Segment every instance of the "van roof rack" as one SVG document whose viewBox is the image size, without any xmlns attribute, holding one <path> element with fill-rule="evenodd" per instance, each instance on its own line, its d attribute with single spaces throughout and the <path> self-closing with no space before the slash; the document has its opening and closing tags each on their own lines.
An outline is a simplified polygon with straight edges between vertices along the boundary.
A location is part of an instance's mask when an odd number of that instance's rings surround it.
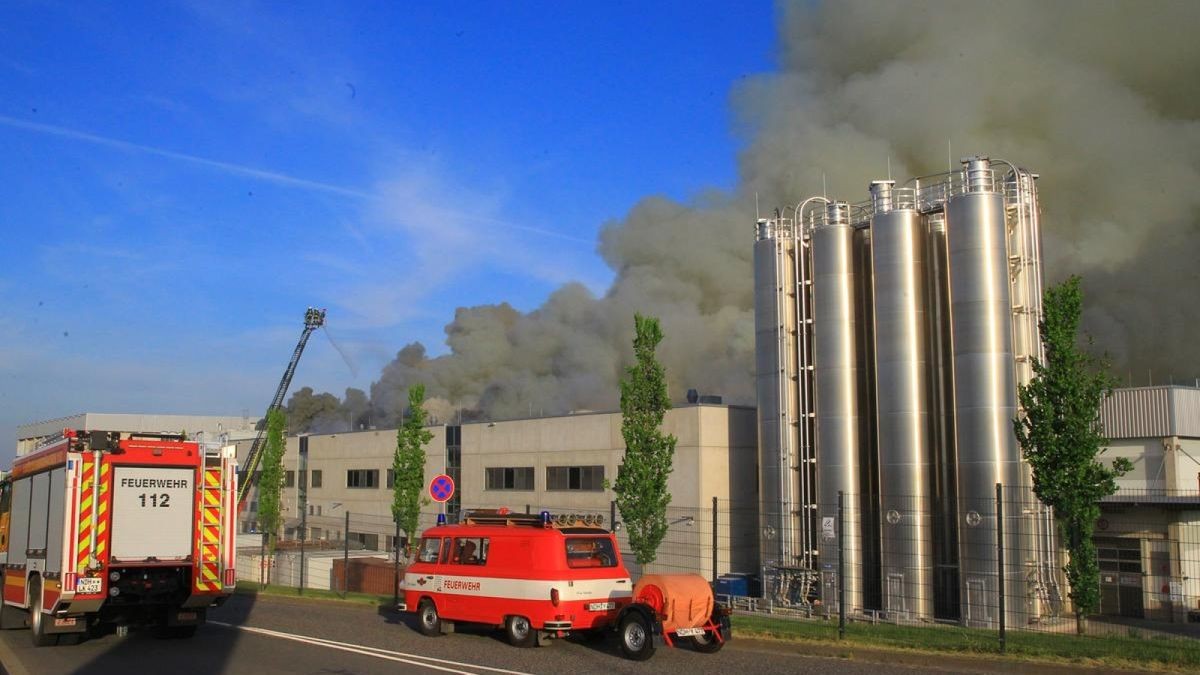
<svg viewBox="0 0 1200 675">
<path fill-rule="evenodd" d="M 499 525 L 513 527 L 552 527 L 556 529 L 585 527 L 602 529 L 604 518 L 601 514 L 561 514 L 551 515 L 547 510 L 539 514 L 513 513 L 504 507 L 499 509 L 473 509 L 464 512 L 462 524 L 471 525 Z"/>
</svg>

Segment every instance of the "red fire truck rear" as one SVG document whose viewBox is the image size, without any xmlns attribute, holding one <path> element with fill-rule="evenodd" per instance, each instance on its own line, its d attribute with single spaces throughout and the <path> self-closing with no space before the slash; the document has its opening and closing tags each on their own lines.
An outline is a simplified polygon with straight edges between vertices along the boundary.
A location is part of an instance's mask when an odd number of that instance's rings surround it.
<svg viewBox="0 0 1200 675">
<path fill-rule="evenodd" d="M 154 626 L 163 636 L 190 637 L 205 620 L 206 608 L 222 603 L 235 586 L 236 457 L 233 448 L 206 447 L 177 435 L 64 430 L 61 435 L 15 461 L 12 472 L 0 485 L 0 556 L 3 596 L 0 606 L 0 628 L 30 627 L 35 646 L 56 644 L 60 634 L 79 633 L 101 626 Z"/>
</svg>

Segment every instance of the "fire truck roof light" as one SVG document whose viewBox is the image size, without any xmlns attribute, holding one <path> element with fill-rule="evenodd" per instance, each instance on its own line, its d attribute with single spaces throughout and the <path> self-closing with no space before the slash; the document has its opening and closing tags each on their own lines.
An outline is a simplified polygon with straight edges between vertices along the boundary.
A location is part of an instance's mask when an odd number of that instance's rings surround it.
<svg viewBox="0 0 1200 675">
<path fill-rule="evenodd" d="M 437 518 L 436 522 L 438 526 L 446 525 L 447 521 L 446 518 L 446 514 L 442 513 L 437 514 Z"/>
<path fill-rule="evenodd" d="M 541 521 L 544 527 L 549 527 L 551 523 L 551 513 L 547 510 L 542 510 L 540 514 Z"/>
</svg>

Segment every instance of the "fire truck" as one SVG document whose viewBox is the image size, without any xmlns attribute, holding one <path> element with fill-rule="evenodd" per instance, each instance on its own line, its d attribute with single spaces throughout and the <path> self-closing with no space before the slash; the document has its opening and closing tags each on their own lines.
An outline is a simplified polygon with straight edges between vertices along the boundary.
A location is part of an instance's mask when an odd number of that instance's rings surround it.
<svg viewBox="0 0 1200 675">
<path fill-rule="evenodd" d="M 235 586 L 236 448 L 211 447 L 186 440 L 180 435 L 67 430 L 15 461 L 10 475 L 0 482 L 0 589 L 0 629 L 29 627 L 36 647 L 57 644 L 60 635 L 86 633 L 89 628 L 151 626 L 164 637 L 189 638 L 206 619 L 206 608 L 223 603 Z"/>
</svg>

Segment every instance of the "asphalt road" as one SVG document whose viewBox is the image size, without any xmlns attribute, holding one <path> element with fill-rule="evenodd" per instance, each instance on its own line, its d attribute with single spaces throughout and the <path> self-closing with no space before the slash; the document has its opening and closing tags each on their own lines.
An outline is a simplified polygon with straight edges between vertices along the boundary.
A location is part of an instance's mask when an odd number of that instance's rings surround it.
<svg viewBox="0 0 1200 675">
<path fill-rule="evenodd" d="M 265 597 L 234 596 L 226 606 L 210 612 L 210 622 L 189 640 L 163 640 L 135 632 L 122 638 L 112 634 L 58 647 L 33 648 L 26 630 L 0 632 L 0 660 L 11 675 L 171 673 L 287 674 L 464 673 L 487 675 L 498 673 L 689 673 L 752 673 L 756 675 L 820 673 L 879 675 L 886 673 L 961 672 L 958 668 L 913 667 L 802 655 L 798 647 L 734 640 L 718 654 L 700 654 L 687 649 L 659 649 L 649 661 L 640 663 L 623 660 L 614 641 L 599 645 L 570 640 L 535 649 L 518 649 L 506 644 L 500 632 L 475 627 L 432 639 L 419 634 L 410 615 L 399 616 L 383 608 Z"/>
</svg>

